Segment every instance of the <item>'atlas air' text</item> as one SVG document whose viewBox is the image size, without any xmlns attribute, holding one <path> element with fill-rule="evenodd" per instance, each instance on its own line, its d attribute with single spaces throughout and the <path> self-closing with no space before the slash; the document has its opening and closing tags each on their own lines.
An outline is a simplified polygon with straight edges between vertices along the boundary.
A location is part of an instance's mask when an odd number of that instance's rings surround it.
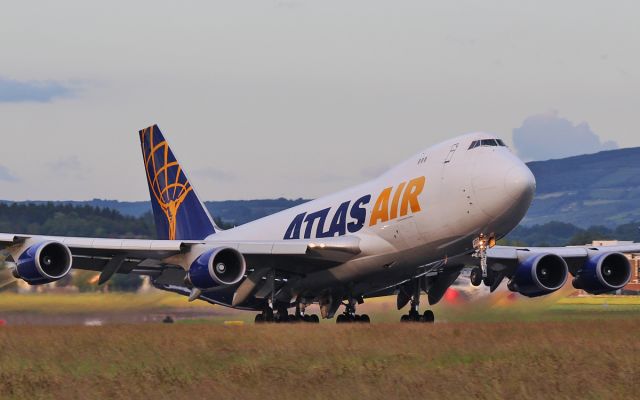
<svg viewBox="0 0 640 400">
<path fill-rule="evenodd" d="M 328 219 L 332 209 L 331 207 L 314 212 L 298 214 L 293 220 L 286 231 L 284 238 L 286 240 L 298 239 L 323 238 L 346 235 L 348 233 L 355 233 L 363 229 L 367 221 L 368 213 L 366 206 L 371 202 L 372 197 L 370 194 L 361 197 L 357 200 L 344 202 L 337 207 L 330 221 Z M 421 211 L 419 197 L 424 188 L 426 180 L 424 176 L 400 184 L 394 187 L 387 187 L 379 194 L 373 206 L 369 220 L 370 227 L 406 216 L 410 213 L 416 213 Z"/>
</svg>

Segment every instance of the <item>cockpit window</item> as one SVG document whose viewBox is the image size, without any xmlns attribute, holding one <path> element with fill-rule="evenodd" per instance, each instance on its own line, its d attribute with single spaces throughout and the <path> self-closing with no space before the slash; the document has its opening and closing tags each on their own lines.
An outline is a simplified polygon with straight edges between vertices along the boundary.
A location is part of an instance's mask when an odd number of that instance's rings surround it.
<svg viewBox="0 0 640 400">
<path fill-rule="evenodd" d="M 498 146 L 497 142 L 493 139 L 483 139 L 485 140 L 481 140 L 481 146 L 491 146 L 496 147 Z"/>
<path fill-rule="evenodd" d="M 473 141 L 470 146 L 468 150 L 474 149 L 478 147 L 486 146 L 495 147 L 507 147 L 505 143 L 500 139 L 485 139 L 481 140 Z"/>
</svg>

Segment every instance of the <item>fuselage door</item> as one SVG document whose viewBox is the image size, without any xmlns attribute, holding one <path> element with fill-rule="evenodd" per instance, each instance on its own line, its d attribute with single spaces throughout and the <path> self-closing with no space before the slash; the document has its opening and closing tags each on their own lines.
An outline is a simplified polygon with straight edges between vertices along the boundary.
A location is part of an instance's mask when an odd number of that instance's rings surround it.
<svg viewBox="0 0 640 400">
<path fill-rule="evenodd" d="M 451 162 L 455 153 L 459 146 L 459 144 L 455 143 L 451 148 L 444 162 L 444 164 L 447 164 Z"/>
</svg>

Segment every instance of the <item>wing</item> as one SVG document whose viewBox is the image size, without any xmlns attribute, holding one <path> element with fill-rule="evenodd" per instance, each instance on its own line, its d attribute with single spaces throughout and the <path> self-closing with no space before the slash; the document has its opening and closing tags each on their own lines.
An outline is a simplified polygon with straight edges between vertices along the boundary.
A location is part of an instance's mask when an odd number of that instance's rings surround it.
<svg viewBox="0 0 640 400">
<path fill-rule="evenodd" d="M 640 253 L 640 243 L 630 243 L 620 245 L 608 246 L 533 247 L 517 247 L 497 246 L 487 251 L 487 272 L 484 281 L 494 291 L 505 278 L 509 279 L 509 289 L 530 297 L 534 297 L 551 293 L 564 285 L 569 276 L 573 276 L 573 284 L 576 289 L 581 289 L 593 294 L 599 294 L 619 290 L 628 284 L 633 274 L 628 254 Z M 464 260 L 467 265 L 481 266 L 481 258 L 473 254 Z M 474 284 L 479 283 L 476 275 Z M 472 282 L 474 277 L 472 272 Z"/>
<path fill-rule="evenodd" d="M 253 269 L 266 269 L 277 265 L 279 269 L 293 273 L 304 273 L 311 269 L 323 269 L 342 263 L 360 253 L 359 240 L 353 237 L 331 238 L 316 240 L 248 241 L 195 241 L 161 240 L 104 239 L 25 235 L 15 234 L 0 234 L 0 249 L 11 255 L 16 262 L 31 249 L 35 249 L 43 244 L 50 243 L 60 244 L 69 251 L 72 258 L 72 268 L 101 272 L 100 283 L 104 283 L 116 273 L 130 273 L 150 276 L 161 282 L 183 285 L 186 272 L 191 262 L 210 249 L 221 248 L 233 248 L 245 257 L 247 265 Z"/>
</svg>

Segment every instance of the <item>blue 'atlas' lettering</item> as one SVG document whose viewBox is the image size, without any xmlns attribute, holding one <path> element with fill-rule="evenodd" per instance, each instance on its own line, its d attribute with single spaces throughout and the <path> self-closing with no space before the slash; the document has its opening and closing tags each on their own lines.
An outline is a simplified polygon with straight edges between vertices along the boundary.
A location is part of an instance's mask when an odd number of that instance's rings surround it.
<svg viewBox="0 0 640 400">
<path fill-rule="evenodd" d="M 284 240 L 300 239 L 300 233 L 304 219 L 306 213 L 302 213 L 297 215 L 292 222 L 285 233 Z"/>
<path fill-rule="evenodd" d="M 287 229 L 283 239 L 288 240 L 300 239 L 304 223 L 304 239 L 310 239 L 315 225 L 315 238 L 325 238 L 345 235 L 347 231 L 351 233 L 355 233 L 359 231 L 364 227 L 367 216 L 367 210 L 364 206 L 370 203 L 371 199 L 371 195 L 366 195 L 355 201 L 352 205 L 350 201 L 344 202 L 337 207 L 327 231 L 324 230 L 331 207 L 312 213 L 302 213 L 297 215 L 293 220 Z M 347 223 L 348 216 L 353 220 Z"/>
<path fill-rule="evenodd" d="M 327 208 L 313 213 L 308 214 L 305 220 L 306 225 L 304 238 L 307 239 L 311 238 L 311 233 L 315 220 L 319 220 L 317 227 L 316 234 L 317 239 L 324 236 L 322 231 L 328 214 L 331 208 Z"/>
<path fill-rule="evenodd" d="M 348 229 L 350 233 L 355 233 L 361 230 L 365 223 L 367 215 L 367 210 L 363 206 L 368 204 L 371 199 L 371 195 L 366 195 L 356 201 L 351 209 L 350 216 L 357 221 L 348 223 Z"/>
<path fill-rule="evenodd" d="M 341 236 L 346 234 L 346 221 L 350 203 L 350 200 L 341 204 L 336 211 L 331 223 L 330 228 L 325 237 L 333 237 L 337 235 Z"/>
</svg>

